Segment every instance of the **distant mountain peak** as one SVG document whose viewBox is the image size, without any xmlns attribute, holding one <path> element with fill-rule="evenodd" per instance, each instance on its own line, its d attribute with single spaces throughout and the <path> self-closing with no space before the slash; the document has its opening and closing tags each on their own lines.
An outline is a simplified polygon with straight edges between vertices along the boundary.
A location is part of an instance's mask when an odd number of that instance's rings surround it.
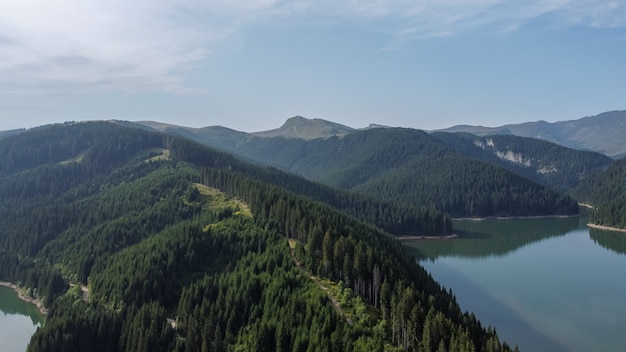
<svg viewBox="0 0 626 352">
<path fill-rule="evenodd" d="M 371 123 L 366 127 L 361 129 L 363 130 L 379 128 L 391 128 L 390 126 L 373 123 Z"/>
<path fill-rule="evenodd" d="M 296 131 L 299 129 L 317 125 L 323 125 L 325 122 L 330 123 L 330 122 L 318 119 L 308 119 L 299 115 L 286 119 L 285 123 L 278 129 L 291 129 Z"/>
<path fill-rule="evenodd" d="M 317 119 L 308 119 L 302 116 L 298 115 L 295 116 L 290 118 L 288 118 L 285 123 L 285 124 L 296 123 L 300 123 L 307 122 L 315 120 L 319 120 Z"/>
<path fill-rule="evenodd" d="M 267 131 L 252 133 L 253 136 L 260 137 L 273 137 L 296 138 L 305 139 L 307 140 L 319 138 L 325 138 L 337 135 L 343 135 L 355 131 L 353 128 L 340 124 L 317 118 L 310 119 L 297 115 L 286 120 L 286 121 L 280 128 Z"/>
</svg>

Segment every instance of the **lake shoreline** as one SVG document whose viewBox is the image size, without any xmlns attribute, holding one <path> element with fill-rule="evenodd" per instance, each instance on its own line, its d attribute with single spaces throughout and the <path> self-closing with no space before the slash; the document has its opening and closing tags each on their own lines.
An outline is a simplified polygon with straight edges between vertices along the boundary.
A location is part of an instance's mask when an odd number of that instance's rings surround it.
<svg viewBox="0 0 626 352">
<path fill-rule="evenodd" d="M 500 216 L 478 217 L 468 217 L 452 218 L 452 220 L 459 221 L 475 221 L 496 220 L 506 220 L 529 219 L 547 219 L 552 218 L 556 219 L 563 218 L 569 218 L 580 217 L 580 214 L 573 215 L 548 215 L 526 216 Z"/>
<path fill-rule="evenodd" d="M 622 322 L 626 311 L 626 306 L 614 303 L 621 302 L 626 294 L 626 284 L 623 279 L 626 275 L 626 243 L 622 233 L 598 231 L 599 236 L 590 236 L 589 220 L 582 216 L 574 219 L 547 219 L 502 221 L 462 222 L 453 223 L 454 229 L 461 237 L 451 241 L 427 241 L 401 242 L 439 284 L 452 291 L 462 309 L 474 313 L 484 326 L 495 326 L 499 336 L 511 346 L 517 345 L 521 351 L 554 352 L 583 351 L 616 351 L 626 344 L 626 336 L 622 329 L 616 328 L 616 322 Z"/>
<path fill-rule="evenodd" d="M 599 225 L 588 223 L 587 226 L 594 229 L 605 230 L 609 231 L 613 231 L 617 232 L 626 233 L 626 229 L 613 227 L 607 226 Z"/>
<path fill-rule="evenodd" d="M 451 235 L 439 236 L 396 236 L 396 238 L 400 241 L 421 240 L 444 240 L 457 238 L 460 237 L 456 234 L 449 234 Z"/>
<path fill-rule="evenodd" d="M 14 283 L 4 281 L 0 281 L 0 286 L 2 286 L 10 288 L 14 290 L 20 299 L 24 301 L 35 305 L 38 309 L 41 314 L 45 316 L 48 312 L 48 310 L 39 299 L 38 299 L 23 295 L 18 285 Z"/>
</svg>

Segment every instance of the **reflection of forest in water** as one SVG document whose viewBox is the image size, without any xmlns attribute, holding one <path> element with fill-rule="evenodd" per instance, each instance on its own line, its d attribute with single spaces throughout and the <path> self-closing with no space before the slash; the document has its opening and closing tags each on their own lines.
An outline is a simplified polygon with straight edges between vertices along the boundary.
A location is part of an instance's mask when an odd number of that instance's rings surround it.
<svg viewBox="0 0 626 352">
<path fill-rule="evenodd" d="M 5 315 L 21 315 L 30 317 L 33 325 L 38 325 L 43 323 L 44 317 L 39 313 L 38 309 L 34 304 L 21 300 L 13 289 L 5 286 L 0 286 L 0 312 Z"/>
<path fill-rule="evenodd" d="M 596 229 L 590 228 L 590 237 L 594 242 L 602 247 L 610 250 L 620 254 L 626 254 L 626 233 Z"/>
<path fill-rule="evenodd" d="M 521 219 L 489 219 L 480 221 L 462 220 L 453 222 L 454 231 L 459 237 L 454 239 L 442 240 L 421 240 L 404 242 L 412 255 L 421 260 L 428 259 L 434 260 L 439 257 L 451 256 L 456 257 L 479 258 L 493 256 L 503 256 L 529 244 L 553 237 L 562 236 L 577 229 L 586 229 L 587 218 L 569 217 L 567 218 L 543 218 Z"/>
</svg>

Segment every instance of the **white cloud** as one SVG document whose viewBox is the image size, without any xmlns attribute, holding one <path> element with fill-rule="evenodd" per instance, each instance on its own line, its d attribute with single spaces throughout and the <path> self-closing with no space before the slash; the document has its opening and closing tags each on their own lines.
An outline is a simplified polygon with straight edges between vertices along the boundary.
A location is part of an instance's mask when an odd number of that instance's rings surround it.
<svg viewBox="0 0 626 352">
<path fill-rule="evenodd" d="M 21 0 L 3 2 L 0 6 L 0 91 L 7 91 L 100 89 L 134 91 L 157 90 L 178 92 L 187 91 L 181 73 L 201 65 L 216 44 L 242 28 L 277 21 L 288 21 L 292 26 L 301 21 L 335 22 L 340 21 L 360 21 L 366 23 L 385 23 L 386 28 L 379 29 L 395 36 L 392 40 L 407 41 L 415 38 L 457 34 L 469 30 L 484 28 L 504 32 L 516 30 L 533 19 L 547 15 L 566 26 L 572 24 L 597 27 L 620 27 L 626 25 L 626 6 L 623 1 L 558 0 L 398 0 L 341 1 L 219 0 L 214 1 L 184 0 L 91 0 L 87 1 L 65 0 Z"/>
<path fill-rule="evenodd" d="M 11 83 L 17 88 L 47 85 L 56 89 L 60 86 L 70 89 L 75 85 L 88 85 L 95 88 L 137 90 L 153 89 L 176 90 L 182 87 L 177 71 L 191 67 L 205 58 L 212 43 L 228 34 L 220 32 L 222 28 L 207 27 L 189 12 L 193 9 L 174 2 L 122 1 L 74 1 L 70 0 L 46 1 L 33 1 L 23 0 L 18 2 L 8 2 L 0 6 L 0 36 L 5 39 L 0 42 L 0 81 L 5 85 Z"/>
</svg>

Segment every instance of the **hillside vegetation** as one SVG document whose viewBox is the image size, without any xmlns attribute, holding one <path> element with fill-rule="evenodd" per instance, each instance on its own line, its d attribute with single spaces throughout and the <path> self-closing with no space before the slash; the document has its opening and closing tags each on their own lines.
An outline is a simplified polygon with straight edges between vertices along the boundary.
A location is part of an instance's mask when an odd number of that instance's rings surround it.
<svg viewBox="0 0 626 352">
<path fill-rule="evenodd" d="M 450 133 L 436 132 L 431 135 L 440 139 L 453 149 L 468 157 L 502 167 L 524 177 L 560 191 L 567 191 L 577 186 L 581 179 L 597 170 L 604 168 L 612 163 L 613 159 L 599 153 L 566 148 L 557 144 L 533 138 L 508 135 L 495 135 L 480 137 L 466 133 Z"/>
<path fill-rule="evenodd" d="M 590 223 L 598 225 L 621 228 L 626 228 L 626 182 L 626 158 L 617 161 L 605 170 L 597 172 L 582 180 L 579 186 L 570 193 L 582 203 L 590 204 L 594 208 L 590 216 Z"/>
<path fill-rule="evenodd" d="M 511 349 L 499 340 L 493 328 L 485 329 L 472 314 L 462 312 L 451 293 L 442 289 L 405 251 L 404 247 L 392 236 L 369 223 L 331 205 L 285 189 L 279 183 L 290 184 L 295 178 L 280 179 L 281 173 L 249 165 L 188 140 L 105 123 L 78 123 L 43 127 L 0 140 L 0 192 L 0 279 L 16 282 L 44 300 L 49 309 L 45 325 L 37 330 L 27 350 L 32 351 L 323 351 L 403 350 L 506 351 Z M 313 275 L 333 288 L 328 292 L 312 279 Z M 84 300 L 79 283 L 89 286 L 89 298 Z M 292 256 L 287 240 L 295 244 Z M 353 213 L 368 213 L 357 208 Z"/>
<path fill-rule="evenodd" d="M 342 137 L 333 137 L 308 141 L 294 138 L 253 138 L 237 144 L 236 149 L 220 142 L 216 144 L 245 158 L 276 167 L 336 187 L 397 204 L 434 208 L 456 217 L 519 216 L 577 214 L 578 206 L 572 199 L 548 188 L 511 172 L 499 166 L 469 158 L 452 149 L 440 139 L 418 130 L 393 128 L 379 128 L 352 132 Z M 213 143 L 207 138 L 203 143 Z"/>
</svg>

